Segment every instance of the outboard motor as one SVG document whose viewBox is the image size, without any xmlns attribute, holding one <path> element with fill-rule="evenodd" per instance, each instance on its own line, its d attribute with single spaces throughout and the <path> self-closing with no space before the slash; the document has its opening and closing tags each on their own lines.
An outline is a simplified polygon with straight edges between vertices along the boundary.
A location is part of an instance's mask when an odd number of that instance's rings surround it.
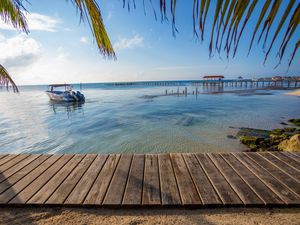
<svg viewBox="0 0 300 225">
<path fill-rule="evenodd" d="M 79 99 L 77 100 L 82 102 L 85 101 L 85 98 L 83 94 L 82 94 L 78 91 L 76 93 L 76 97 Z"/>
</svg>

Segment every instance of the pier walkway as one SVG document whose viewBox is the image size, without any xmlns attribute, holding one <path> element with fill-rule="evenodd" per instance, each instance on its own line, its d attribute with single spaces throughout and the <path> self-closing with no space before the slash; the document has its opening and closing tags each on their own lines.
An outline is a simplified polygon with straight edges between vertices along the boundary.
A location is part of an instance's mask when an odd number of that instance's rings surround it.
<svg viewBox="0 0 300 225">
<path fill-rule="evenodd" d="M 219 206 L 300 206 L 300 153 L 264 152 L 266 153 L 221 153 L 203 154 L 181 153 L 163 154 L 112 154 L 108 155 L 86 154 L 45 155 L 34 154 L 0 155 L 0 206 L 18 205 L 20 206 L 31 205 L 85 206 L 118 207 L 140 206 L 145 207 L 155 206 L 162 207 L 196 207 Z"/>
</svg>

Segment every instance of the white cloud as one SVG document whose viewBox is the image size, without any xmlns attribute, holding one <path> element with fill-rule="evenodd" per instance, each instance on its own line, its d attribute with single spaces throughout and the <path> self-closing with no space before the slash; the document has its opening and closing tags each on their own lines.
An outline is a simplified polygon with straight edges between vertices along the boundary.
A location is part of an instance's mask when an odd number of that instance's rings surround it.
<svg viewBox="0 0 300 225">
<path fill-rule="evenodd" d="M 67 51 L 66 53 L 66 51 L 63 47 L 59 47 L 57 50 L 58 55 L 57 58 L 59 61 L 65 61 L 67 60 L 69 55 Z"/>
<path fill-rule="evenodd" d="M 117 41 L 114 45 L 114 48 L 115 50 L 130 49 L 138 47 L 142 47 L 144 44 L 144 38 L 137 34 L 137 35 L 133 36 L 135 37 L 129 38 L 122 38 Z"/>
<path fill-rule="evenodd" d="M 87 37 L 84 36 L 80 38 L 80 42 L 84 44 L 88 44 L 88 40 Z"/>
<path fill-rule="evenodd" d="M 60 22 L 58 19 L 46 15 L 35 13 L 24 13 L 26 18 L 29 29 L 30 30 L 37 30 L 42 31 L 55 32 L 57 31 L 57 27 Z M 0 29 L 9 30 L 15 30 L 15 29 L 11 24 L 7 24 L 2 21 L 4 20 L 0 20 Z"/>
<path fill-rule="evenodd" d="M 36 62 L 39 58 L 41 54 L 41 46 L 35 39 L 31 38 L 30 38 L 24 34 L 20 34 L 11 38 L 4 38 L 6 37 L 0 35 L 0 50 L 1 54 L 0 55 L 0 62 L 5 66 L 11 68 L 17 68 L 26 67 Z"/>
<path fill-rule="evenodd" d="M 113 14 L 113 12 L 111 11 L 109 11 L 106 19 L 109 20 L 112 18 Z"/>
</svg>

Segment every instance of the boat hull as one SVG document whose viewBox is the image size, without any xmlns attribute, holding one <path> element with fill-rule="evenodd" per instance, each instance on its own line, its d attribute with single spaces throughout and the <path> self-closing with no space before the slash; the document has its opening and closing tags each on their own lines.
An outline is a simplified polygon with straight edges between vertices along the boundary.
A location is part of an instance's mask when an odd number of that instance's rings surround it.
<svg viewBox="0 0 300 225">
<path fill-rule="evenodd" d="M 69 94 L 66 92 L 54 92 L 46 91 L 46 94 L 49 96 L 50 100 L 54 101 L 65 102 L 81 102 L 85 100 L 83 94 L 82 96 L 78 96 Z"/>
</svg>

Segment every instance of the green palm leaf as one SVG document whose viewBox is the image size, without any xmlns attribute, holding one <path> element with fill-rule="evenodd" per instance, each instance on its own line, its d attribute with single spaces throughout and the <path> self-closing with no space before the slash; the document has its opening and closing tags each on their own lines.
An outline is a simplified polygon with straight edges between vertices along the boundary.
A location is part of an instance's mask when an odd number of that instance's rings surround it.
<svg viewBox="0 0 300 225">
<path fill-rule="evenodd" d="M 14 92 L 19 92 L 17 85 L 15 83 L 11 77 L 6 69 L 0 64 L 0 87 L 6 87 L 8 90 L 9 86 L 11 86 Z"/>
</svg>

